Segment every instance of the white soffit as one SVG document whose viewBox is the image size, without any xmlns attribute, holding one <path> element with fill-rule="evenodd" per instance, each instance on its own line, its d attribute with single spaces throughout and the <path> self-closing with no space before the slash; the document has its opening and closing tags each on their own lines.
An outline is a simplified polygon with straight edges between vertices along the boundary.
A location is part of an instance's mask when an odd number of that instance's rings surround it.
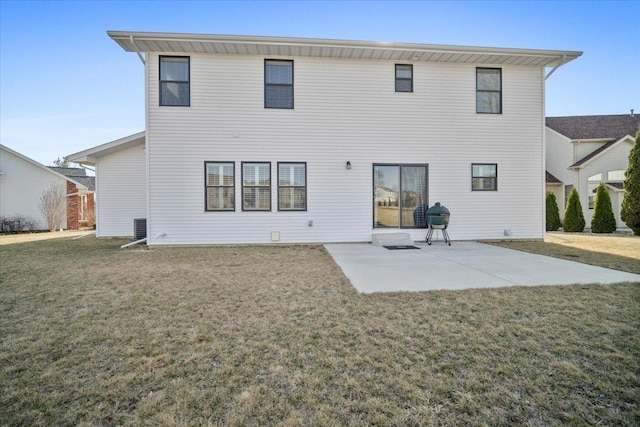
<svg viewBox="0 0 640 427">
<path fill-rule="evenodd" d="M 471 63 L 478 64 L 501 64 L 543 66 L 553 66 L 566 63 L 582 55 L 581 51 L 565 51 L 440 45 L 341 40 L 277 37 L 217 35 L 108 31 L 108 35 L 126 51 L 131 52 L 198 53 L 235 55 L 251 55 L 289 57 L 324 57 L 379 60 Z"/>
<path fill-rule="evenodd" d="M 117 140 L 116 140 L 79 152 L 65 156 L 65 160 L 77 163 L 93 165 L 96 163 L 96 159 L 109 154 L 128 148 L 145 143 L 146 132 L 143 131 Z"/>
</svg>

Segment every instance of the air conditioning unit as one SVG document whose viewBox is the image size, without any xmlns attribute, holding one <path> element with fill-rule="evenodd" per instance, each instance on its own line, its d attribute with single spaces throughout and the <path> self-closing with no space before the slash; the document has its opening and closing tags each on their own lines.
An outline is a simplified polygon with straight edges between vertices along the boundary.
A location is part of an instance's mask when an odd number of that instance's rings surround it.
<svg viewBox="0 0 640 427">
<path fill-rule="evenodd" d="M 140 240 L 146 238 L 147 236 L 146 218 L 136 218 L 138 219 L 134 219 L 134 240 Z"/>
</svg>

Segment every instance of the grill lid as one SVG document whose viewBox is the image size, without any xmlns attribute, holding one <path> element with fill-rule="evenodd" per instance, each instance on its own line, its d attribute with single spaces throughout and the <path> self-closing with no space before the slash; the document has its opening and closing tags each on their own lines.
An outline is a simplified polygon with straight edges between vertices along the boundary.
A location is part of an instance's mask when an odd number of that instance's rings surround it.
<svg viewBox="0 0 640 427">
<path fill-rule="evenodd" d="M 435 205 L 429 208 L 426 213 L 427 216 L 449 216 L 450 212 L 446 207 L 442 206 L 440 202 L 436 202 Z"/>
</svg>

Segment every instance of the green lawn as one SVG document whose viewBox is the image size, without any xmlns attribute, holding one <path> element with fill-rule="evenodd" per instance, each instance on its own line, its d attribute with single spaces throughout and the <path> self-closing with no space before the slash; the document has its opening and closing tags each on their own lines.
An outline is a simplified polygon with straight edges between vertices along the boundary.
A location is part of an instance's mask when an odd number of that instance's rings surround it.
<svg viewBox="0 0 640 427">
<path fill-rule="evenodd" d="M 119 250 L 122 240 L 56 240 L 0 246 L 0 426 L 133 425 L 166 426 L 233 425 L 441 425 L 446 426 L 479 425 L 504 426 L 585 425 L 640 426 L 640 284 L 508 288 L 449 292 L 358 294 L 321 246 L 261 246 Z"/>
</svg>

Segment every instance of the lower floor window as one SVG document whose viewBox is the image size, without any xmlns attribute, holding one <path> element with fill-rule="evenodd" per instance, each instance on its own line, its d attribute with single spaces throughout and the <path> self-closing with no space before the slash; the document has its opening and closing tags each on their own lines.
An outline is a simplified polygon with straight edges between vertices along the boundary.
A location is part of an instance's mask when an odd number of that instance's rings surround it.
<svg viewBox="0 0 640 427">
<path fill-rule="evenodd" d="M 283 162 L 278 164 L 278 210 L 296 210 L 303 211 L 307 209 L 306 167 L 306 163 L 293 163 Z"/>
<path fill-rule="evenodd" d="M 235 166 L 234 162 L 205 162 L 205 205 L 206 211 L 235 211 Z"/>
<path fill-rule="evenodd" d="M 271 168 L 270 163 L 256 163 L 242 162 L 242 210 L 265 211 L 271 211 Z"/>
<path fill-rule="evenodd" d="M 472 164 L 472 191 L 497 191 L 497 164 Z"/>
<path fill-rule="evenodd" d="M 427 208 L 427 165 L 399 165 L 378 164 L 373 166 L 374 228 L 422 228 L 426 227 L 425 215 Z"/>
</svg>

